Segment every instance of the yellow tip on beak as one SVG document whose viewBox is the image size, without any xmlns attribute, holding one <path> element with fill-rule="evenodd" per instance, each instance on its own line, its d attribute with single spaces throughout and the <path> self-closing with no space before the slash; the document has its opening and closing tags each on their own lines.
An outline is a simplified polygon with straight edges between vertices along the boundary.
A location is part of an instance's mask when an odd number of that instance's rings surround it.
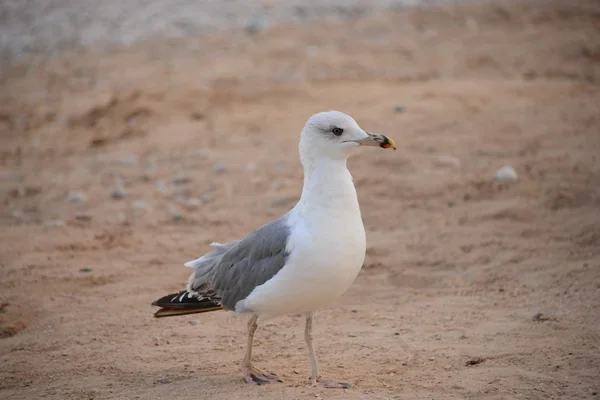
<svg viewBox="0 0 600 400">
<path fill-rule="evenodd" d="M 368 146 L 372 146 L 379 147 L 387 149 L 388 148 L 392 148 L 396 151 L 396 147 L 394 141 L 390 138 L 384 135 L 378 134 L 367 133 L 368 136 L 366 138 L 358 140 L 352 140 L 361 145 Z"/>
<path fill-rule="evenodd" d="M 382 147 L 387 149 L 388 148 L 393 148 L 393 150 L 396 150 L 396 147 L 394 142 L 393 139 L 390 138 L 384 135 L 381 135 L 384 137 L 384 141 L 381 146 Z"/>
</svg>

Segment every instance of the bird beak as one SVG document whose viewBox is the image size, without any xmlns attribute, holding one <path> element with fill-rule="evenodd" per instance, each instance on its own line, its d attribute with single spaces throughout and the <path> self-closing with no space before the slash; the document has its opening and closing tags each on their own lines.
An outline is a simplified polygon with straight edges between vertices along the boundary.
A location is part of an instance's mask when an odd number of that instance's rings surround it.
<svg viewBox="0 0 600 400">
<path fill-rule="evenodd" d="M 378 134 L 374 134 L 366 132 L 368 136 L 366 138 L 353 141 L 360 145 L 367 146 L 375 146 L 385 148 L 393 148 L 391 149 L 396 150 L 395 144 L 393 140 L 384 135 Z"/>
</svg>

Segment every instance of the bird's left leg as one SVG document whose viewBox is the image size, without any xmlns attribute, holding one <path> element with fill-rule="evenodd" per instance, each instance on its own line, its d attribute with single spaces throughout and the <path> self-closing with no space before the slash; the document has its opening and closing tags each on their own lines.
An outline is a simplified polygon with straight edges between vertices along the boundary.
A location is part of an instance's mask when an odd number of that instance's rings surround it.
<svg viewBox="0 0 600 400">
<path fill-rule="evenodd" d="M 273 382 L 283 382 L 275 374 L 264 372 L 256 368 L 251 365 L 251 358 L 254 334 L 257 328 L 257 322 L 258 316 L 253 314 L 248 323 L 248 340 L 246 354 L 242 365 L 244 379 L 247 383 L 251 383 L 261 385 Z"/>
<path fill-rule="evenodd" d="M 311 362 L 312 371 L 310 381 L 313 386 L 318 386 L 326 388 L 349 388 L 351 384 L 343 382 L 338 382 L 321 378 L 319 375 L 318 365 L 313 345 L 312 338 L 312 326 L 313 316 L 311 312 L 306 315 L 305 336 L 305 340 L 309 351 L 309 355 Z"/>
</svg>

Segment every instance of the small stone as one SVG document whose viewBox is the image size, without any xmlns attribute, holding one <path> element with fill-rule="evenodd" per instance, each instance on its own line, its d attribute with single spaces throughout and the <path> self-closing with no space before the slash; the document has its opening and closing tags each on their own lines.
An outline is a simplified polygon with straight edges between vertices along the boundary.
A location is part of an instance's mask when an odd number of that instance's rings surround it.
<svg viewBox="0 0 600 400">
<path fill-rule="evenodd" d="M 214 164 L 213 169 L 216 174 L 220 174 L 226 172 L 227 170 L 227 164 L 224 162 L 218 162 Z"/>
<path fill-rule="evenodd" d="M 430 361 L 435 361 L 435 358 L 434 357 L 430 357 L 429 360 Z"/>
<path fill-rule="evenodd" d="M 21 219 L 24 215 L 22 211 L 17 209 L 11 210 L 11 213 L 10 213 L 12 217 L 17 219 Z"/>
<path fill-rule="evenodd" d="M 177 185 L 186 184 L 190 182 L 191 180 L 188 176 L 183 173 L 180 173 L 176 174 L 173 180 L 173 183 Z"/>
<path fill-rule="evenodd" d="M 170 204 L 168 207 L 168 210 L 170 218 L 173 222 L 177 222 L 182 220 L 184 218 L 183 217 L 178 209 L 174 206 Z"/>
<path fill-rule="evenodd" d="M 202 112 L 195 111 L 190 114 L 190 118 L 193 120 L 198 121 L 202 120 L 206 117 L 205 114 L 201 113 Z"/>
<path fill-rule="evenodd" d="M 163 194 L 165 194 L 167 193 L 167 189 L 166 184 L 164 180 L 159 180 L 155 182 L 155 186 L 157 191 Z"/>
<path fill-rule="evenodd" d="M 131 155 L 127 156 L 122 159 L 121 158 L 121 163 L 128 166 L 133 166 L 137 165 L 137 156 L 135 155 Z"/>
<path fill-rule="evenodd" d="M 394 334 L 395 336 L 399 336 L 401 334 L 399 332 L 395 332 Z"/>
<path fill-rule="evenodd" d="M 144 211 L 148 209 L 148 205 L 146 202 L 142 201 L 136 201 L 133 203 L 133 207 L 138 210 Z"/>
<path fill-rule="evenodd" d="M 164 384 L 168 384 L 172 381 L 168 378 L 160 378 L 158 381 L 158 383 Z"/>
<path fill-rule="evenodd" d="M 127 195 L 127 191 L 123 188 L 119 187 L 112 190 L 110 195 L 112 199 L 117 200 L 119 200 L 125 198 Z"/>
<path fill-rule="evenodd" d="M 70 192 L 67 197 L 67 201 L 71 202 L 72 203 L 82 203 L 87 201 L 87 197 L 84 193 L 80 192 Z"/>
<path fill-rule="evenodd" d="M 501 293 L 505 292 L 505 289 L 504 288 L 500 288 L 497 290 Z"/>
<path fill-rule="evenodd" d="M 256 170 L 257 166 L 256 163 L 252 162 L 248 162 L 246 166 L 246 171 L 247 171 L 251 172 Z"/>
<path fill-rule="evenodd" d="M 89 273 L 92 272 L 92 268 L 88 266 L 89 267 L 84 267 L 79 269 L 79 272 L 85 273 Z"/>
<path fill-rule="evenodd" d="M 76 220 L 79 221 L 83 222 L 87 222 L 91 221 L 92 217 L 91 215 L 85 214 L 77 214 L 75 217 Z"/>
<path fill-rule="evenodd" d="M 505 166 L 501 168 L 496 172 L 495 177 L 496 181 L 505 183 L 509 183 L 516 182 L 518 178 L 518 176 L 515 170 L 510 166 Z"/>
<path fill-rule="evenodd" d="M 209 157 L 211 153 L 210 154 L 210 150 L 202 148 L 195 150 L 195 154 L 198 158 L 203 159 L 205 159 Z"/>
<path fill-rule="evenodd" d="M 43 226 L 48 227 L 61 227 L 65 226 L 65 222 L 61 220 L 48 220 L 43 223 Z"/>
<path fill-rule="evenodd" d="M 465 366 L 472 366 L 480 364 L 484 362 L 485 360 L 485 358 L 481 357 L 477 357 L 470 359 L 465 362 Z"/>
<path fill-rule="evenodd" d="M 399 104 L 397 105 L 396 105 L 394 109 L 395 111 L 396 112 L 401 113 L 405 111 L 405 106 L 400 104 Z"/>
<path fill-rule="evenodd" d="M 208 193 L 207 193 L 200 195 L 200 201 L 201 199 L 202 203 L 209 203 L 213 198 L 212 194 Z"/>
<path fill-rule="evenodd" d="M 197 325 L 197 321 L 193 320 L 192 320 L 188 322 L 191 324 L 189 325 L 195 326 Z"/>
<path fill-rule="evenodd" d="M 306 55 L 310 57 L 315 57 L 318 55 L 319 51 L 319 47 L 317 46 L 307 46 L 306 49 Z"/>
<path fill-rule="evenodd" d="M 441 155 L 437 157 L 435 162 L 436 166 L 441 167 L 445 167 L 460 168 L 461 164 L 459 159 L 453 156 L 447 155 Z"/>
<path fill-rule="evenodd" d="M 251 34 L 255 34 L 260 32 L 264 30 L 268 27 L 269 23 L 267 15 L 263 14 L 258 14 L 260 15 L 255 15 L 250 18 L 246 26 L 246 31 Z"/>
<path fill-rule="evenodd" d="M 196 198 L 190 198 L 192 199 L 188 199 L 185 204 L 189 209 L 197 209 L 202 203 L 202 201 Z"/>
<path fill-rule="evenodd" d="M 356 309 L 351 309 L 352 314 L 353 313 L 357 313 L 359 311 Z"/>
<path fill-rule="evenodd" d="M 546 321 L 550 320 L 550 318 L 542 313 L 541 312 L 537 312 L 539 313 L 534 314 L 532 318 L 533 321 L 540 322 Z"/>
<path fill-rule="evenodd" d="M 407 366 L 407 362 L 402 362 L 401 365 L 403 366 Z"/>
</svg>

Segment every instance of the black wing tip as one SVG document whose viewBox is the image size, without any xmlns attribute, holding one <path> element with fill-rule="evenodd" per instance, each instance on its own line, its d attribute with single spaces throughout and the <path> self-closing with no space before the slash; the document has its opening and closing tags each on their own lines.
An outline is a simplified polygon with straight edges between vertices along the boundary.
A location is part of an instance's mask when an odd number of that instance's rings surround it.
<svg viewBox="0 0 600 400">
<path fill-rule="evenodd" d="M 208 297 L 202 297 L 198 298 L 197 295 L 193 295 L 185 290 L 178 293 L 171 293 L 156 300 L 151 304 L 154 306 L 170 309 L 206 309 L 210 308 L 221 307 L 221 302 L 217 299 L 212 299 Z"/>
<path fill-rule="evenodd" d="M 187 315 L 192 314 L 209 312 L 214 311 L 218 311 L 224 309 L 219 305 L 211 305 L 213 306 L 208 306 L 200 308 L 193 308 L 189 309 L 181 308 L 167 308 L 165 307 L 161 308 L 153 314 L 154 318 L 161 318 L 166 317 Z"/>
<path fill-rule="evenodd" d="M 171 300 L 184 294 L 188 292 L 182 291 L 178 293 L 172 293 L 164 296 L 158 299 L 151 303 L 152 306 L 164 307 L 167 306 L 172 306 L 175 304 L 172 304 Z"/>
</svg>

